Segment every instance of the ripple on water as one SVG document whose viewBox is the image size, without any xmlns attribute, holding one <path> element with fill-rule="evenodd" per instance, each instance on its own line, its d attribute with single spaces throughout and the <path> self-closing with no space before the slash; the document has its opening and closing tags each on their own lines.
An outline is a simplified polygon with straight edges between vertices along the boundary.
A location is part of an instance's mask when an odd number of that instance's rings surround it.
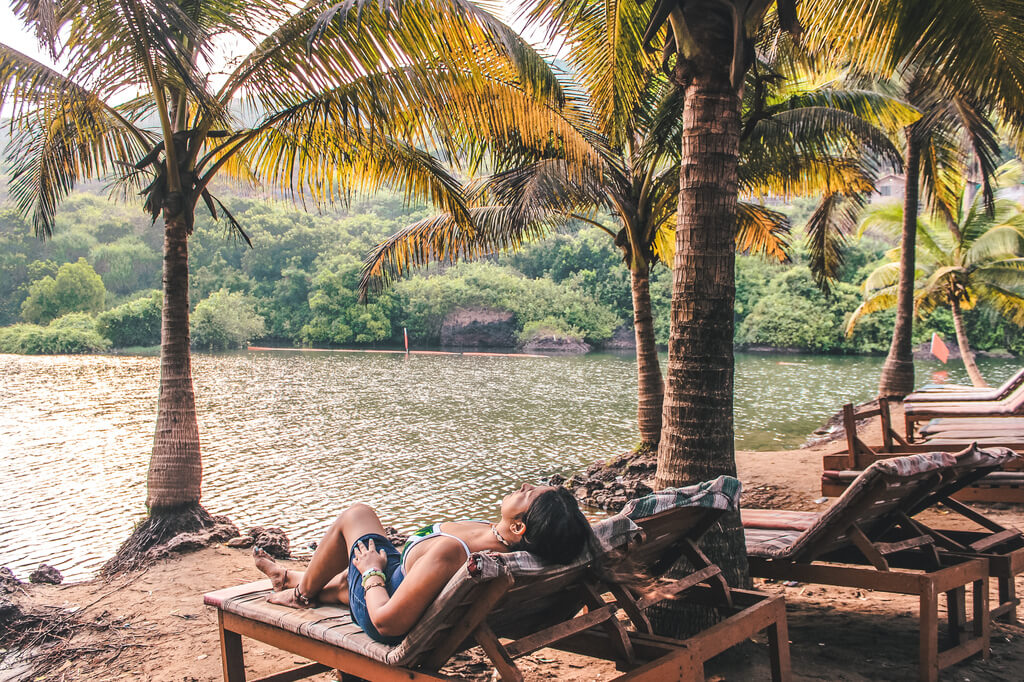
<svg viewBox="0 0 1024 682">
<path fill-rule="evenodd" d="M 632 356 L 598 355 L 541 359 L 481 357 L 256 352 L 193 356 L 204 467 L 204 504 L 215 513 L 226 514 L 242 527 L 273 524 L 283 526 L 299 549 L 318 537 L 341 509 L 357 500 L 374 504 L 386 522 L 407 531 L 441 518 L 493 516 L 503 495 L 512 487 L 556 471 L 567 474 L 609 454 L 623 451 L 635 443 L 635 370 Z M 0 442 L 0 562 L 24 576 L 42 560 L 55 565 L 71 579 L 83 578 L 96 570 L 144 515 L 145 481 L 154 428 L 159 368 L 157 357 L 113 356 L 35 357 L 1 355 Z M 736 430 L 738 447 L 773 449 L 795 444 L 845 401 L 866 399 L 873 391 L 881 362 L 879 358 L 828 359 L 780 356 L 737 356 Z M 1013 372 L 1012 363 L 989 363 L 982 368 L 996 382 Z"/>
</svg>

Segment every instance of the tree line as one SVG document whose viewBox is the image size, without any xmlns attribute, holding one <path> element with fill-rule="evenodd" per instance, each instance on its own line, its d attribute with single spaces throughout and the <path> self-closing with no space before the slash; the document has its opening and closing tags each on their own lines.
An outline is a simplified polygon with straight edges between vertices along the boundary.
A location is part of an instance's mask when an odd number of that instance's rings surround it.
<svg viewBox="0 0 1024 682">
<path fill-rule="evenodd" d="M 401 344 L 406 328 L 414 346 L 429 347 L 439 345 L 441 325 L 448 314 L 462 307 L 484 307 L 512 313 L 521 343 L 541 334 L 586 342 L 600 349 L 618 329 L 628 333 L 632 315 L 630 272 L 614 244 L 601 230 L 579 221 L 513 252 L 474 262 L 419 272 L 365 303 L 357 298 L 363 259 L 376 243 L 427 214 L 426 206 L 408 207 L 399 196 L 381 195 L 336 212 L 310 214 L 283 203 L 228 195 L 226 204 L 247 226 L 251 247 L 206 218 L 199 218 L 192 242 L 191 335 L 194 348 L 219 350 L 242 347 L 248 343 L 327 347 Z M 0 351 L 16 353 L 74 353 L 157 346 L 160 339 L 160 234 L 131 208 L 90 193 L 70 196 L 58 214 L 55 238 L 44 242 L 35 238 L 11 204 L 0 204 Z M 820 353 L 885 353 L 891 336 L 892 311 L 864 317 L 849 337 L 843 332 L 863 299 L 862 287 L 870 272 L 884 265 L 894 239 L 868 236 L 851 243 L 830 293 L 823 293 L 812 276 L 802 231 L 814 199 L 803 199 L 779 208 L 797 224 L 788 264 L 760 255 L 739 255 L 736 262 L 736 348 Z M 984 307 L 965 311 L 967 334 L 976 350 L 1024 353 L 1024 335 L 1018 325 Z M 658 265 L 651 269 L 650 290 L 655 340 L 663 350 L 668 342 L 671 281 L 669 268 Z M 918 344 L 937 332 L 949 339 L 956 338 L 951 313 L 939 307 L 914 330 Z"/>
</svg>

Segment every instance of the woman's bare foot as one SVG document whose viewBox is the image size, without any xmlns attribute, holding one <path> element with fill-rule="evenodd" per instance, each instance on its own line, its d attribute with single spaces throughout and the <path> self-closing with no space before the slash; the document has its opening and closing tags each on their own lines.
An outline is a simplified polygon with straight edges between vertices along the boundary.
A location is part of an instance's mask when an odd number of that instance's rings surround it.
<svg viewBox="0 0 1024 682">
<path fill-rule="evenodd" d="M 299 609 L 309 608 L 309 606 L 298 601 L 295 595 L 294 588 L 289 590 L 277 591 L 271 594 L 267 598 L 267 602 Z"/>
<path fill-rule="evenodd" d="M 260 548 L 256 546 L 253 550 L 253 555 L 256 567 L 270 579 L 272 584 L 272 588 L 274 592 L 280 592 L 286 588 L 287 574 L 287 569 L 277 564 L 272 557 Z"/>
</svg>

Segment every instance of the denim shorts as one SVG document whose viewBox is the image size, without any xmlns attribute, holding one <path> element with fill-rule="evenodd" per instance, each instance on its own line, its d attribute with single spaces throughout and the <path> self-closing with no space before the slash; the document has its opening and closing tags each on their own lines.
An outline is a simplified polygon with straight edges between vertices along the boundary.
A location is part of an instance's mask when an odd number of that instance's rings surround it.
<svg viewBox="0 0 1024 682">
<path fill-rule="evenodd" d="M 387 577 L 385 587 L 389 595 L 393 595 L 404 577 L 404 572 L 400 566 L 401 555 L 388 539 L 380 534 L 370 533 L 360 537 L 352 545 L 348 575 L 349 589 L 349 606 L 353 620 L 375 641 L 393 645 L 401 641 L 405 636 L 391 637 L 383 636 L 375 628 L 368 613 L 365 600 L 365 591 L 362 585 L 362 575 L 352 564 L 356 546 L 368 544 L 368 540 L 373 539 L 377 551 L 383 549 L 387 557 L 383 571 Z"/>
</svg>

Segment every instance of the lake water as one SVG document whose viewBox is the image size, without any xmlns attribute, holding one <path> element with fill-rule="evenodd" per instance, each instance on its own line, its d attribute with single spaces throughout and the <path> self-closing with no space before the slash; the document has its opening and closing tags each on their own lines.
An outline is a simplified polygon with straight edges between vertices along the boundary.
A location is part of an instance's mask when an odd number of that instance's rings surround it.
<svg viewBox="0 0 1024 682">
<path fill-rule="evenodd" d="M 399 529 L 410 530 L 431 521 L 462 516 L 491 518 L 502 495 L 514 486 L 556 472 L 569 474 L 596 460 L 626 451 L 635 444 L 636 369 L 632 355 L 595 354 L 545 358 L 511 358 L 449 355 L 424 356 L 268 351 L 194 355 L 194 374 L 204 461 L 204 504 L 212 513 L 227 514 L 241 527 L 275 524 L 284 528 L 299 551 L 319 536 L 338 511 L 356 501 L 367 501 Z M 22 577 L 44 560 L 72 579 L 86 578 L 108 558 L 144 514 L 145 482 L 155 423 L 159 362 L 153 356 L 67 356 L 43 357 L 0 355 L 0 561 Z M 795 446 L 845 402 L 867 400 L 875 391 L 883 358 L 738 354 L 736 374 L 736 445 L 742 449 L 772 450 Z M 940 369 L 948 370 L 950 382 L 967 382 L 961 365 L 917 362 L 919 385 Z M 1017 361 L 981 360 L 981 370 L 994 386 L 1016 370 Z"/>
</svg>

